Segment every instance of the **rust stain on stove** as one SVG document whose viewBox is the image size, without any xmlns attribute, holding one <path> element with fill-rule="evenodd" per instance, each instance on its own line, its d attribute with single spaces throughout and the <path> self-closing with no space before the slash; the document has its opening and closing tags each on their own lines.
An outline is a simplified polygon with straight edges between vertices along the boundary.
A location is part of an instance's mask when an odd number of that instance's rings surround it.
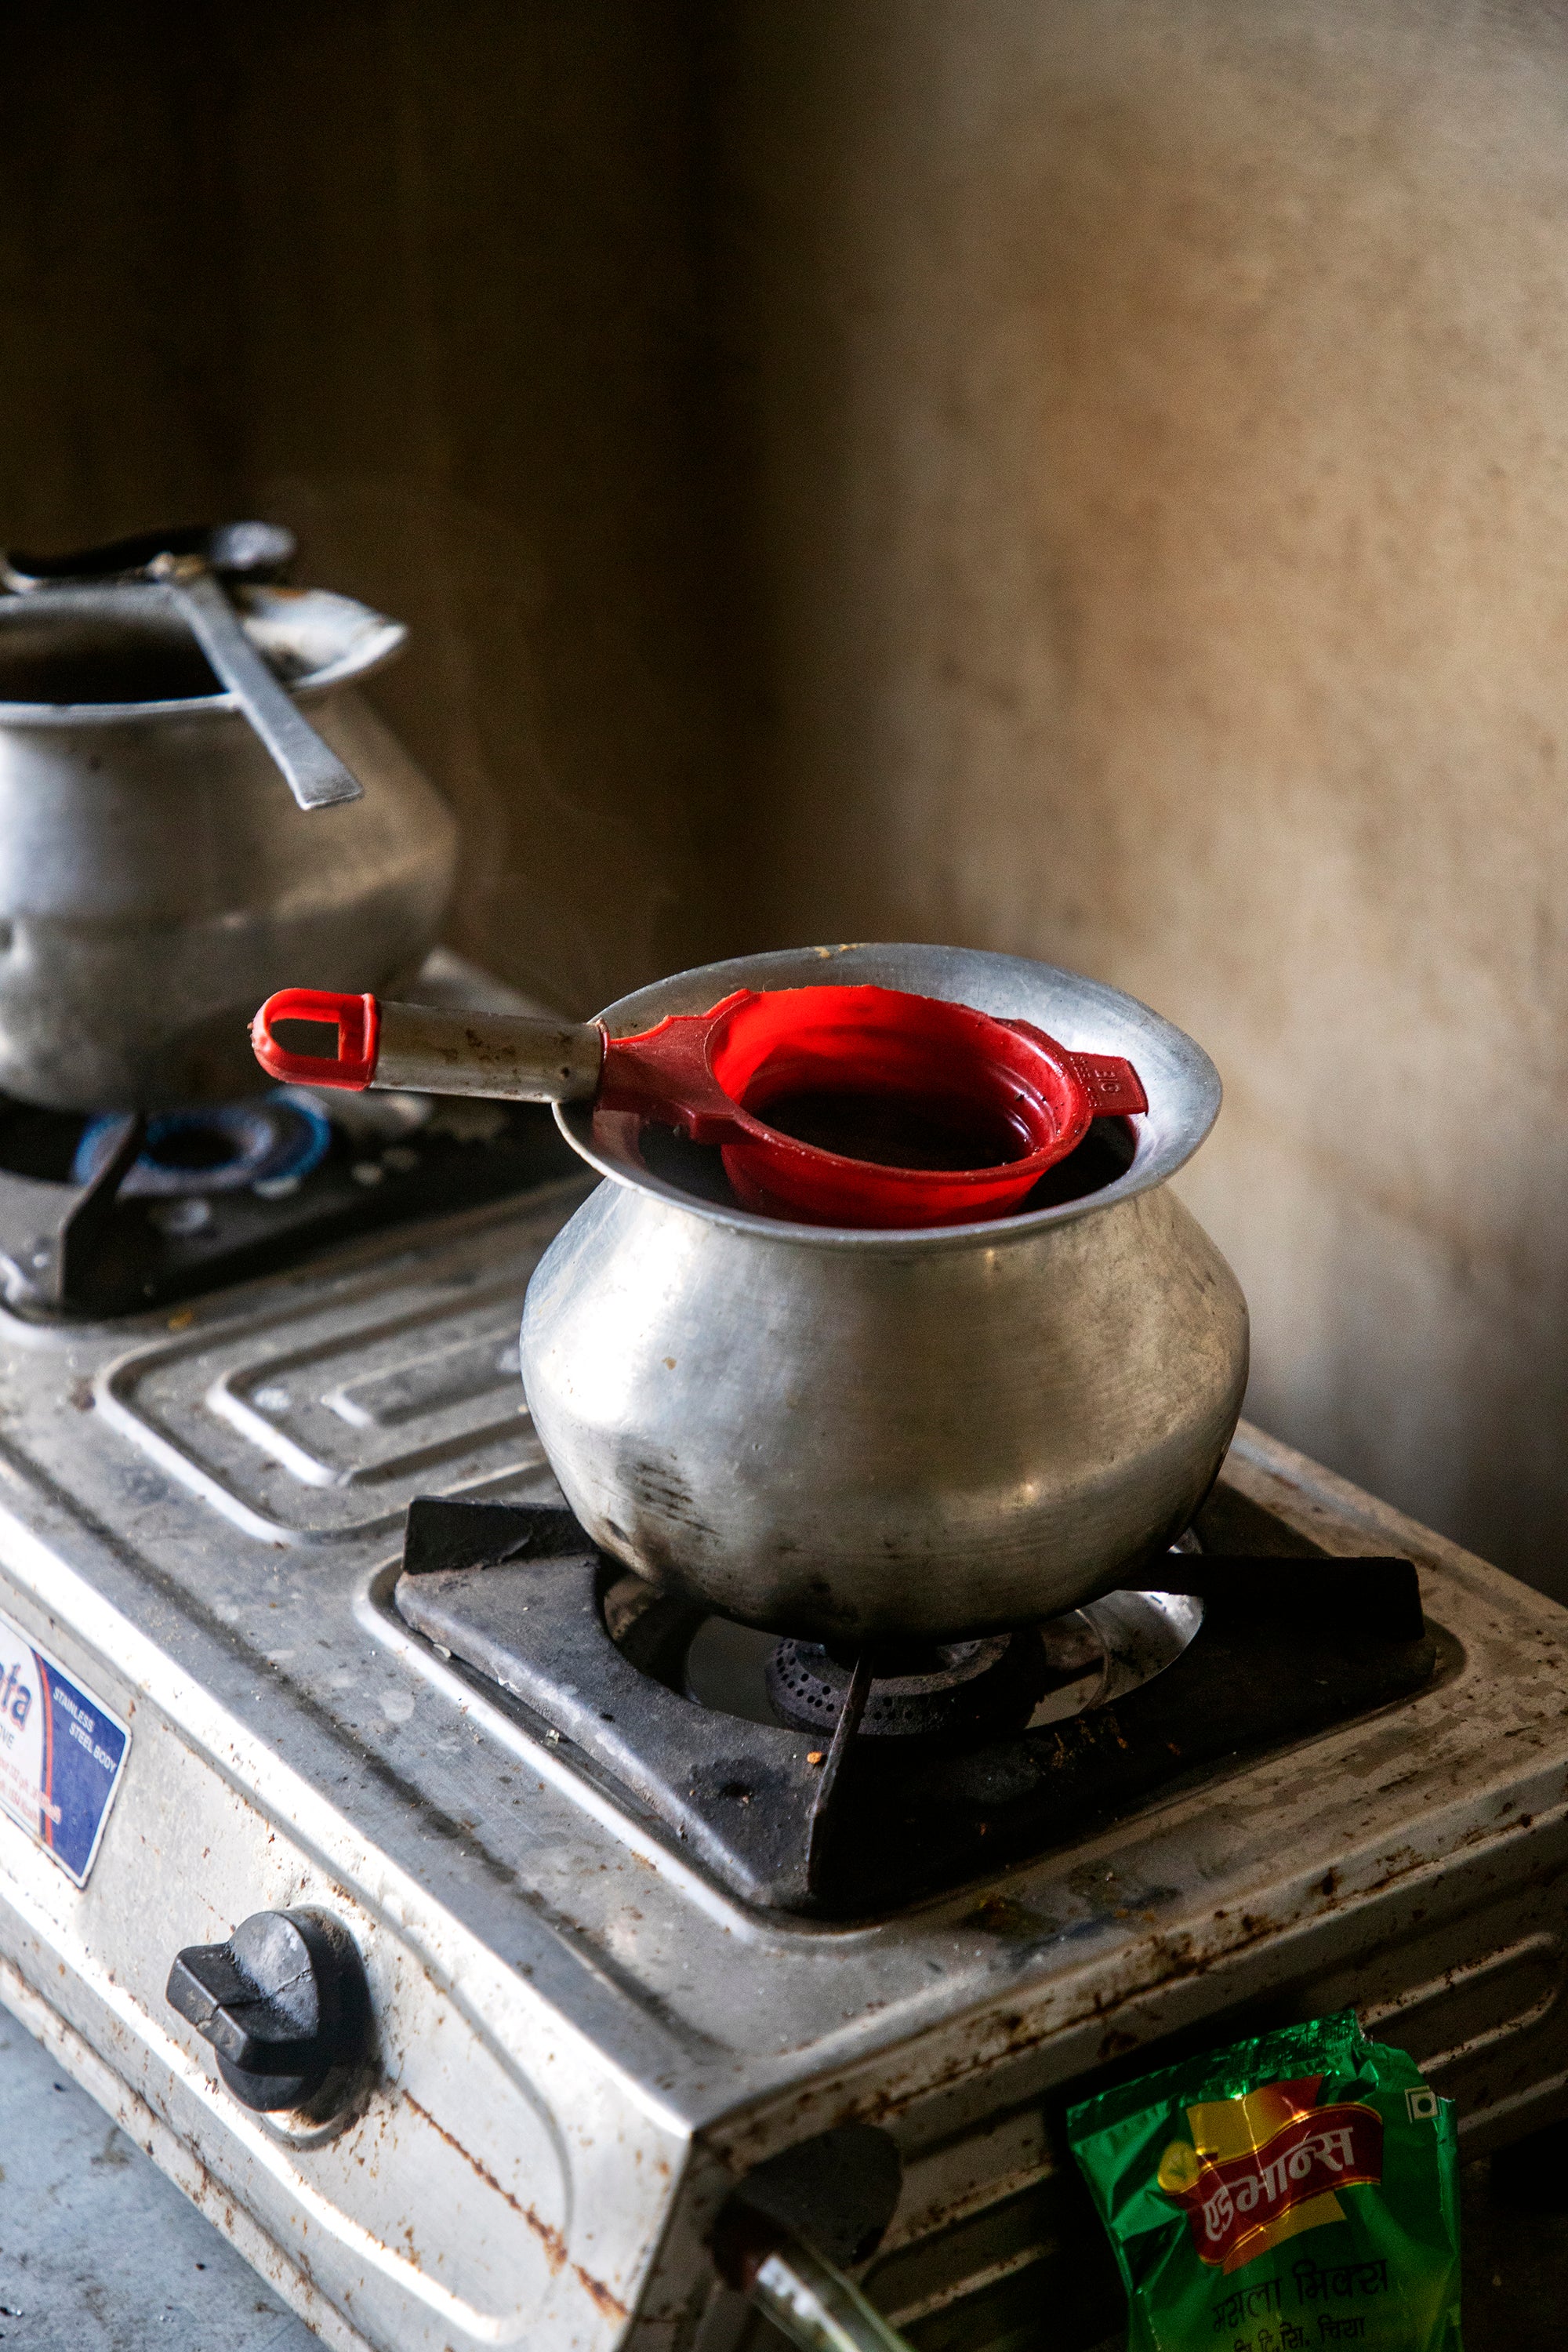
<svg viewBox="0 0 1568 2352">
<path fill-rule="evenodd" d="M 1115 2011 L 1151 1988 L 1203 1976 L 1280 1934 L 1288 1922 L 1250 1911 L 1240 1916 L 1241 1931 L 1218 1949 L 1201 1949 L 1189 1932 L 1151 1937 L 1145 1948 L 1152 1965 L 1141 1982 L 1125 1986 L 1109 2000 L 1102 1987 L 1071 2012 L 1040 2019 L 1015 2010 L 993 2014 L 976 2023 L 963 2043 L 919 2083 L 899 2087 L 882 2085 L 868 2094 L 856 2093 L 826 2108 L 828 2120 L 836 2124 L 856 2121 L 883 2122 L 926 2097 L 1037 2050 L 1044 2043 L 1091 2018 L 1101 2021 L 1099 2063 L 1142 2047 L 1144 2037 L 1114 2023 Z M 821 2105 L 817 2093 L 807 2089 L 791 2103 L 791 2114 L 805 2116 Z M 984 1903 L 970 1915 L 970 1924 L 995 1924 Z"/>
<path fill-rule="evenodd" d="M 521 2218 L 542 2243 L 552 2274 L 558 2273 L 567 2261 L 566 2242 L 560 2230 L 542 2221 L 531 2209 L 505 2189 L 489 2169 L 458 2140 L 419 2102 L 405 2090 L 401 2095 L 404 2102 L 437 2133 L 437 2137 L 458 2155 L 489 2188 L 495 2191 Z"/>
<path fill-rule="evenodd" d="M 625 2321 L 629 2315 L 627 2308 L 603 2283 L 595 2279 L 580 2265 L 574 2263 L 572 2267 L 580 2283 L 603 2315 L 615 2320 Z"/>
</svg>

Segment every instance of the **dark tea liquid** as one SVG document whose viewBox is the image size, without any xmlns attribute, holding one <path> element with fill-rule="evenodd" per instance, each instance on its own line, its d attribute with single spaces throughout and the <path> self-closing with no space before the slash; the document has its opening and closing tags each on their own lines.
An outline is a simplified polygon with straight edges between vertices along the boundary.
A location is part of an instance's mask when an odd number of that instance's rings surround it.
<svg viewBox="0 0 1568 2352">
<path fill-rule="evenodd" d="M 914 1097 L 882 1092 L 817 1089 L 790 1092 L 752 1107 L 756 1117 L 793 1139 L 840 1156 L 894 1168 L 933 1171 L 961 1171 L 1001 1166 L 1026 1157 L 1032 1146 L 1018 1128 L 994 1109 L 956 1097 Z"/>
</svg>

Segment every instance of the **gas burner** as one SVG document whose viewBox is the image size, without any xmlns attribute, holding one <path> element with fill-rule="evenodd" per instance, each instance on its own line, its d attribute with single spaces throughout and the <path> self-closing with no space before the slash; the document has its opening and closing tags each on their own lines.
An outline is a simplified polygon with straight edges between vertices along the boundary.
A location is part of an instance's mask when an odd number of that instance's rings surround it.
<svg viewBox="0 0 1568 2352">
<path fill-rule="evenodd" d="M 510 1706 L 572 1744 L 580 1769 L 668 1832 L 736 1894 L 757 1906 L 852 1917 L 891 1907 L 1061 1840 L 1109 1811 L 1124 1811 L 1196 1769 L 1302 1738 L 1421 1687 L 1436 1664 L 1413 1566 L 1405 1559 L 1219 1556 L 1207 1531 L 1204 1554 L 1169 1553 L 1147 1591 L 1113 1593 L 1046 1626 L 912 1654 L 865 1652 L 858 1658 L 719 1621 L 605 1559 L 565 1509 L 417 1498 L 411 1506 L 395 1605 L 404 1621 Z"/>
<path fill-rule="evenodd" d="M 898 1738 L 902 1753 L 912 1738 L 973 1744 L 1020 1727 L 1037 1728 L 1125 1696 L 1179 1659 L 1203 1620 L 1202 1600 L 1184 1593 L 1122 1591 L 1021 1632 L 963 1643 L 883 1645 L 876 1652 L 857 1736 Z M 699 1618 L 676 1603 L 670 1638 L 685 1655 L 650 1666 L 673 1686 L 710 1711 L 824 1734 L 835 1730 L 852 1685 L 854 1660 L 848 1652 L 788 1640 L 712 1614 Z M 611 1582 L 602 1603 L 610 1636 L 638 1664 L 647 1665 L 649 1626 L 671 1623 L 672 1606 L 641 1579 L 627 1573 Z M 1175 1549 L 1184 1555 L 1198 1549 L 1190 1535 Z"/>
<path fill-rule="evenodd" d="M 254 1187 L 265 1197 L 282 1198 L 321 1163 L 332 1141 L 332 1123 L 320 1106 L 302 1090 L 280 1089 L 254 1102 L 197 1107 L 156 1114 L 147 1120 L 141 1151 L 117 1189 L 120 1199 L 148 1198 L 189 1201 Z M 88 1187 L 103 1173 L 114 1151 L 122 1121 L 110 1114 L 88 1121 L 71 1162 L 70 1181 Z"/>
<path fill-rule="evenodd" d="M 1005 1732 L 1026 1724 L 1048 1676 L 1045 1654 L 1037 1637 L 1027 1632 L 950 1643 L 879 1643 L 870 1653 L 870 1681 L 856 1731 L 860 1738 L 930 1741 Z M 763 1673 L 775 1720 L 788 1727 L 832 1736 L 848 1703 L 858 1656 L 816 1643 L 784 1639 L 772 1649 Z"/>
</svg>

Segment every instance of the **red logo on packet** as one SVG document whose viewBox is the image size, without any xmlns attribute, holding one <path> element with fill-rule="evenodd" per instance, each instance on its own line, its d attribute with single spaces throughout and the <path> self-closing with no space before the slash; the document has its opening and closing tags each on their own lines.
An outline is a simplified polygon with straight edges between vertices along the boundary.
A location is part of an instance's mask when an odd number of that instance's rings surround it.
<svg viewBox="0 0 1568 2352">
<path fill-rule="evenodd" d="M 1203 2262 L 1229 2273 L 1291 2236 L 1343 2215 L 1333 2191 L 1347 2187 L 1382 2182 L 1384 2120 L 1373 2108 L 1354 2101 L 1317 2107 L 1312 2104 L 1323 2077 L 1266 2086 L 1237 2100 L 1210 2103 L 1187 2110 L 1194 2142 L 1173 2141 L 1161 2158 L 1157 2185 L 1185 2210 L 1194 2249 Z"/>
</svg>

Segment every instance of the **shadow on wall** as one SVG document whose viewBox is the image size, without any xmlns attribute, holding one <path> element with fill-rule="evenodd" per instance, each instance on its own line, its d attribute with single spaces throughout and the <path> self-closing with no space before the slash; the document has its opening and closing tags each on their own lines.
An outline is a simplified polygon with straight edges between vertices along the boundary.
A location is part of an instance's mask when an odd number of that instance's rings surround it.
<svg viewBox="0 0 1568 2352">
<path fill-rule="evenodd" d="M 1252 1297 L 1262 1421 L 1561 1592 L 1568 1370 L 1568 820 L 1561 778 L 1568 687 L 1568 29 L 1550 6 L 1459 0 L 742 0 L 741 5 L 281 0 L 262 15 L 99 5 L 8 23 L 0 97 L 0 508 L 14 542 L 58 546 L 169 516 L 262 509 L 301 531 L 310 572 L 412 622 L 415 650 L 378 691 L 392 721 L 456 801 L 466 834 L 457 942 L 576 1011 L 703 956 L 821 936 L 942 937 L 1057 958 L 1128 985 L 1192 1028 L 1222 1064 L 1229 1108 L 1184 1185 Z"/>
<path fill-rule="evenodd" d="M 1084 0 L 1077 6 L 776 4 L 745 11 L 729 108 L 734 215 L 749 227 L 736 341 L 753 353 L 752 505 L 773 701 L 764 796 L 771 936 L 944 937 L 1054 958 L 1124 984 L 1189 1026 L 1223 1066 L 1228 1108 L 1184 1188 L 1241 1274 L 1256 1314 L 1252 1411 L 1267 1424 L 1568 1599 L 1568 27 L 1546 6 L 1429 8 L 1423 0 Z"/>
<path fill-rule="evenodd" d="M 456 943 L 581 1013 L 663 970 L 735 945 L 731 845 L 713 818 L 725 707 L 710 583 L 722 539 L 710 490 L 710 375 L 704 363 L 702 60 L 680 0 L 425 8 L 404 0 L 280 0 L 265 11 L 192 12 L 167 0 L 128 13 L 98 0 L 66 21 L 32 14 L 5 24 L 0 95 L 0 293 L 7 363 L 0 374 L 0 532 L 15 545 L 60 547 L 163 519 L 259 510 L 292 524 L 302 541 L 301 575 L 356 593 L 413 625 L 412 648 L 374 698 L 459 811 L 466 855 L 452 924 Z"/>
</svg>

